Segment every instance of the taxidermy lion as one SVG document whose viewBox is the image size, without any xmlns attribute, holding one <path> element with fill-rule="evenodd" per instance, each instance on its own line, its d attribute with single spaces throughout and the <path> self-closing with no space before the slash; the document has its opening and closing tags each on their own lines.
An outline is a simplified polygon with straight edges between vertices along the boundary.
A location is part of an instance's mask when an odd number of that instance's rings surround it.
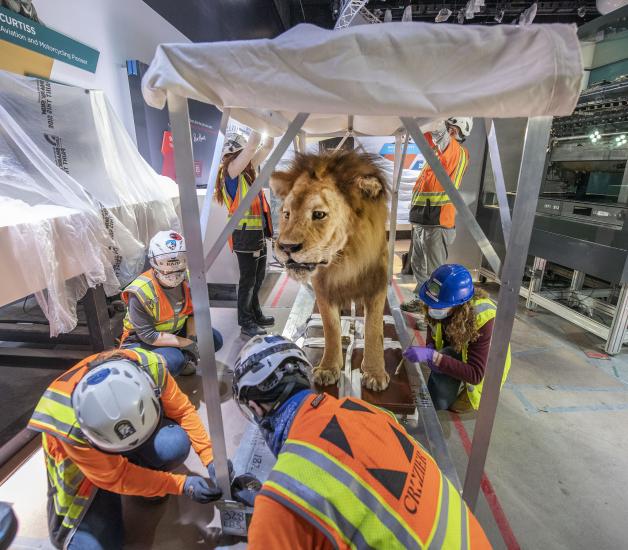
<svg viewBox="0 0 628 550">
<path fill-rule="evenodd" d="M 344 364 L 341 337 L 340 308 L 352 300 L 365 305 L 365 347 L 362 367 L 363 385 L 372 390 L 380 391 L 388 387 L 389 377 L 385 370 L 383 343 L 383 313 L 386 299 L 387 273 L 386 223 L 387 217 L 387 182 L 374 156 L 342 151 L 322 155 L 298 154 L 287 170 L 274 172 L 270 182 L 271 190 L 282 200 L 281 219 L 275 251 L 278 260 L 284 264 L 291 277 L 304 283 L 311 279 L 322 320 L 325 339 L 325 349 L 321 362 L 313 371 L 314 381 L 320 385 L 332 385 L 338 381 Z"/>
</svg>

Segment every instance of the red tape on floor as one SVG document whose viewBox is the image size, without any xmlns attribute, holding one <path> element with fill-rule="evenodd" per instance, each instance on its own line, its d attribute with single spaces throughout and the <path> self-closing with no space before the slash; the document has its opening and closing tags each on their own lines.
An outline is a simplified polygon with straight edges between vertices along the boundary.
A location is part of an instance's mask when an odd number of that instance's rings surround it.
<svg viewBox="0 0 628 550">
<path fill-rule="evenodd" d="M 517 540 L 491 483 L 485 473 L 481 481 L 481 487 L 496 523 L 508 550 L 520 550 L 520 546 Z M 464 447 L 466 454 L 470 455 L 472 442 L 462 421 L 457 413 L 450 412 L 450 415 Z"/>
<path fill-rule="evenodd" d="M 273 299 L 271 303 L 271 308 L 277 307 L 277 305 L 286 287 L 289 280 L 288 274 L 284 273 L 282 275 L 283 279 L 280 284 L 278 290 Z"/>
</svg>

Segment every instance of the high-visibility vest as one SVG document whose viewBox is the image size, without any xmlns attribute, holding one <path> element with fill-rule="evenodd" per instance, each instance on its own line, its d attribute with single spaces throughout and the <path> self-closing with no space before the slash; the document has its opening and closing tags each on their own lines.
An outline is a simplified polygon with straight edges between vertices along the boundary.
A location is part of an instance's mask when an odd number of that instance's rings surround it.
<svg viewBox="0 0 628 550">
<path fill-rule="evenodd" d="M 71 402 L 73 390 L 90 370 L 106 361 L 122 357 L 131 360 L 150 375 L 159 391 L 163 390 L 167 370 L 164 359 L 160 355 L 138 348 L 134 350 L 119 350 L 93 355 L 83 360 L 53 381 L 41 397 L 29 422 L 28 428 L 42 433 L 42 443 L 44 452 L 49 490 L 48 494 L 55 513 L 50 515 L 51 527 L 51 535 L 56 543 L 60 545 L 68 538 L 79 525 L 96 493 L 96 488 L 85 476 L 80 469 L 66 454 L 61 442 L 79 447 L 91 447 L 81 430 Z"/>
<path fill-rule="evenodd" d="M 156 278 L 153 270 L 149 269 L 133 281 L 121 294 L 124 301 L 128 305 L 130 293 L 134 295 L 154 320 L 156 332 L 177 333 L 183 328 L 188 318 L 193 312 L 190 290 L 188 281 L 184 280 L 182 284 L 184 299 L 183 309 L 179 312 L 175 313 L 166 294 Z M 122 342 L 136 330 L 131 321 L 128 310 L 123 321 L 124 331 L 121 341 Z"/>
<path fill-rule="evenodd" d="M 430 166 L 426 164 L 422 170 L 414 186 L 411 202 L 413 207 L 440 207 L 439 215 L 440 225 L 452 228 L 455 224 L 455 208 Z M 431 134 L 427 134 L 427 139 L 435 153 L 450 177 L 455 187 L 459 189 L 464 174 L 468 166 L 469 156 L 467 150 L 453 137 L 446 149 L 442 153 L 432 140 Z"/>
<path fill-rule="evenodd" d="M 336 548 L 401 550 L 430 548 L 467 549 L 490 548 L 486 535 L 452 483 L 444 476 L 433 459 L 417 441 L 410 437 L 392 414 L 359 400 L 346 398 L 340 400 L 326 394 L 313 395 L 306 398 L 296 416 L 276 464 L 262 489 L 262 494 L 291 510 L 323 533 Z"/>
<path fill-rule="evenodd" d="M 272 226 L 272 221 L 269 206 L 263 192 L 260 192 L 242 218 L 238 221 L 238 230 L 252 230 L 263 231 L 263 226 L 262 215 L 265 216 L 268 229 L 271 235 L 273 231 Z M 236 193 L 233 199 L 227 191 L 226 185 L 222 184 L 222 195 L 224 202 L 228 210 L 228 220 L 235 213 L 240 203 L 248 193 L 249 189 L 249 182 L 242 172 L 238 178 L 238 184 Z M 223 166 L 220 167 L 219 180 L 224 182 L 225 175 Z M 231 235 L 228 240 L 232 251 L 233 249 L 233 241 Z"/>
<path fill-rule="evenodd" d="M 471 303 L 474 308 L 476 317 L 476 327 L 479 329 L 496 316 L 496 306 L 494 302 L 487 298 L 472 298 Z M 470 403 L 476 411 L 479 407 L 484 379 L 479 384 L 473 385 L 465 382 L 465 387 Z M 443 330 L 441 321 L 435 322 L 430 319 L 430 325 L 436 351 L 441 350 L 444 346 Z M 501 384 L 503 385 L 509 372 L 511 364 L 511 353 L 509 344 Z M 461 351 L 462 361 L 467 363 L 468 357 L 468 344 L 465 344 Z"/>
</svg>

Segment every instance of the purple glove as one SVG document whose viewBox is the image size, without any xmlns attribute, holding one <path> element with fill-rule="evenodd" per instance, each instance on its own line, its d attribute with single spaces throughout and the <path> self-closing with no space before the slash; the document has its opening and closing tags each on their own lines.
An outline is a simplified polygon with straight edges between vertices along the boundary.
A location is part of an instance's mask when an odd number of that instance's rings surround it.
<svg viewBox="0 0 628 550">
<path fill-rule="evenodd" d="M 431 367 L 433 364 L 434 355 L 434 351 L 432 348 L 419 346 L 412 346 L 404 351 L 403 356 L 407 359 L 412 362 L 416 362 L 427 363 Z"/>
</svg>

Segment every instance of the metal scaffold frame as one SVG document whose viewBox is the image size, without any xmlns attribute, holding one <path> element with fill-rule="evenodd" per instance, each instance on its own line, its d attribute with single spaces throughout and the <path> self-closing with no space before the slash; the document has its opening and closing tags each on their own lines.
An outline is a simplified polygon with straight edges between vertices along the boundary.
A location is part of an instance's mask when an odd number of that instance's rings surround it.
<svg viewBox="0 0 628 550">
<path fill-rule="evenodd" d="M 474 433 L 471 453 L 464 483 L 463 496 L 471 508 L 475 508 L 482 478 L 500 391 L 500 384 L 513 325 L 538 196 L 551 125 L 551 117 L 537 117 L 528 120 L 518 184 L 518 190 L 512 218 L 502 216 L 504 234 L 509 236 L 507 251 L 503 264 L 473 215 L 420 131 L 420 119 L 400 118 L 400 128 L 396 134 L 395 167 L 393 182 L 392 209 L 396 211 L 398 191 L 408 139 L 412 137 L 456 208 L 460 219 L 468 228 L 495 272 L 500 274 L 501 284 L 498 299 L 499 305 L 488 360 L 483 393 Z M 218 377 L 212 337 L 212 329 L 206 273 L 218 256 L 228 237 L 259 192 L 268 181 L 272 172 L 290 144 L 297 140 L 301 146 L 305 138 L 302 127 L 310 114 L 300 112 L 290 124 L 248 193 L 205 257 L 203 250 L 203 235 L 195 185 L 193 155 L 187 99 L 168 91 L 167 102 L 171 122 L 181 202 L 182 221 L 188 249 L 191 289 L 194 304 L 200 356 L 200 365 L 209 429 L 213 444 L 218 483 L 226 499 L 231 499 L 225 442 L 220 403 Z M 492 121 L 488 121 L 491 160 L 495 174 L 501 174 L 497 141 L 492 139 Z M 396 215 L 390 221 L 389 262 L 393 261 Z M 208 220 L 211 197 L 208 193 L 203 210 L 203 221 Z M 223 133 L 229 113 L 225 112 L 221 125 Z M 496 186 L 503 185 L 503 178 L 496 177 Z M 213 156 L 216 162 L 220 161 L 218 153 Z M 392 276 L 392 264 L 388 272 Z"/>
</svg>

